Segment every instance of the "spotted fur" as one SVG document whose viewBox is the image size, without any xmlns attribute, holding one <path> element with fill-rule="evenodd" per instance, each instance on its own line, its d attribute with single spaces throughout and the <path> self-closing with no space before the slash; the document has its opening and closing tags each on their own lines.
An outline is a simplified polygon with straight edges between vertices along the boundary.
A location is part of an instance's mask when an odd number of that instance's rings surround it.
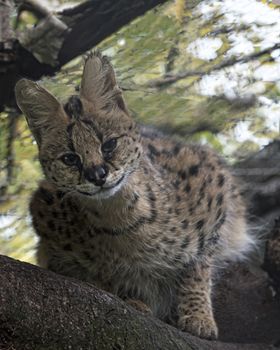
<svg viewBox="0 0 280 350">
<path fill-rule="evenodd" d="M 27 117 L 28 123 L 38 144 L 40 161 L 46 178 L 34 194 L 30 206 L 34 227 L 39 237 L 38 258 L 39 264 L 53 271 L 94 283 L 98 286 L 138 305 L 144 302 L 156 317 L 176 325 L 181 329 L 206 338 L 216 338 L 218 333 L 213 316 L 211 301 L 211 283 L 213 271 L 227 259 L 240 258 L 247 252 L 253 242 L 246 229 L 245 210 L 235 181 L 221 159 L 209 148 L 180 143 L 145 127 L 139 127 L 130 117 L 110 62 L 97 52 L 87 58 L 82 79 L 80 95 L 71 97 L 64 106 L 39 85 L 27 80 L 21 80 L 16 87 L 16 95 L 18 104 Z"/>
</svg>

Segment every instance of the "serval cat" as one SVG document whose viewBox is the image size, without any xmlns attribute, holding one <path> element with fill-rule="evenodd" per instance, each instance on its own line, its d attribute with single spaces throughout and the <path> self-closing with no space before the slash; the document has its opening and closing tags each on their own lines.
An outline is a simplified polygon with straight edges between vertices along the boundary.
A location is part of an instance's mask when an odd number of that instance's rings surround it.
<svg viewBox="0 0 280 350">
<path fill-rule="evenodd" d="M 211 279 L 216 268 L 226 260 L 242 257 L 254 242 L 247 231 L 245 219 L 245 207 L 240 196 L 238 185 L 221 159 L 210 148 L 181 143 L 150 128 L 137 125 L 130 115 L 121 90 L 117 84 L 114 71 L 108 59 L 96 51 L 86 58 L 79 94 L 69 98 L 68 102 L 64 105 L 42 87 L 31 81 L 23 79 L 16 84 L 16 96 L 18 104 L 26 117 L 39 149 L 39 158 L 45 177 L 32 197 L 30 206 L 34 227 L 39 237 L 38 262 L 42 266 L 56 272 L 90 282 L 128 301 L 137 308 L 147 307 L 153 315 L 197 336 L 213 339 L 217 337 L 218 331 L 213 315 L 211 300 Z"/>
</svg>

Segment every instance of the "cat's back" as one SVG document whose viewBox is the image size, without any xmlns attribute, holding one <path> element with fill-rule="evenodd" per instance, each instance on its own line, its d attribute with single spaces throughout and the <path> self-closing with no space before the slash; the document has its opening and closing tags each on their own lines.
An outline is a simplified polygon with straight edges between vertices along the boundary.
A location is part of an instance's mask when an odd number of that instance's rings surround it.
<svg viewBox="0 0 280 350">
<path fill-rule="evenodd" d="M 217 154 L 217 153 L 207 146 L 196 144 L 183 142 L 167 134 L 165 134 L 150 127 L 142 127 L 141 130 L 142 142 L 145 153 L 151 164 L 155 168 L 160 172 L 162 176 L 166 175 L 168 177 L 175 178 L 179 181 L 190 179 L 191 177 L 201 179 L 207 177 L 209 186 L 212 184 L 216 187 L 223 187 L 226 179 L 228 184 L 234 182 L 226 164 Z M 216 177 L 216 184 L 214 180 L 214 179 Z"/>
</svg>

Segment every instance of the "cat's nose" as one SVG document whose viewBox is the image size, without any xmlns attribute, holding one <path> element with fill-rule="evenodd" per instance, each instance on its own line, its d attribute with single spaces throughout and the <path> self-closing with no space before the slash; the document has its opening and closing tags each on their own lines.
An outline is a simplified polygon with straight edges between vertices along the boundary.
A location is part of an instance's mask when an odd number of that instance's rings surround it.
<svg viewBox="0 0 280 350">
<path fill-rule="evenodd" d="M 105 184 L 108 173 L 108 168 L 104 163 L 103 165 L 99 165 L 85 169 L 84 173 L 85 179 L 93 183 L 97 186 L 101 186 Z"/>
</svg>

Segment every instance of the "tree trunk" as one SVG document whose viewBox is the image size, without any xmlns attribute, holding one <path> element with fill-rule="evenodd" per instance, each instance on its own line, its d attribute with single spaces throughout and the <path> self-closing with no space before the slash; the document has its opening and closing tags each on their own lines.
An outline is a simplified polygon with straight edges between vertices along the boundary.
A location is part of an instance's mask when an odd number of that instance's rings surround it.
<svg viewBox="0 0 280 350">
<path fill-rule="evenodd" d="M 16 80 L 16 62 L 15 43 L 15 39 L 13 30 L 11 26 L 11 22 L 10 20 L 13 8 L 12 0 L 0 0 L 0 92 L 0 112 L 3 110 L 4 104 L 8 104 L 12 103 L 13 99 L 13 88 L 15 84 Z"/>
<path fill-rule="evenodd" d="M 133 309 L 116 297 L 97 289 L 92 285 L 58 275 L 30 264 L 22 263 L 6 257 L 0 256 L 0 274 L 1 278 L 0 293 L 0 343 L 1 349 L 31 350 L 36 349 L 77 349 L 118 350 L 123 349 L 130 350 L 154 350 L 158 349 L 171 350 L 256 350 L 263 350 L 274 349 L 273 345 L 263 344 L 237 344 L 214 342 L 203 340 L 182 332 L 151 317 L 144 316 Z"/>
</svg>

